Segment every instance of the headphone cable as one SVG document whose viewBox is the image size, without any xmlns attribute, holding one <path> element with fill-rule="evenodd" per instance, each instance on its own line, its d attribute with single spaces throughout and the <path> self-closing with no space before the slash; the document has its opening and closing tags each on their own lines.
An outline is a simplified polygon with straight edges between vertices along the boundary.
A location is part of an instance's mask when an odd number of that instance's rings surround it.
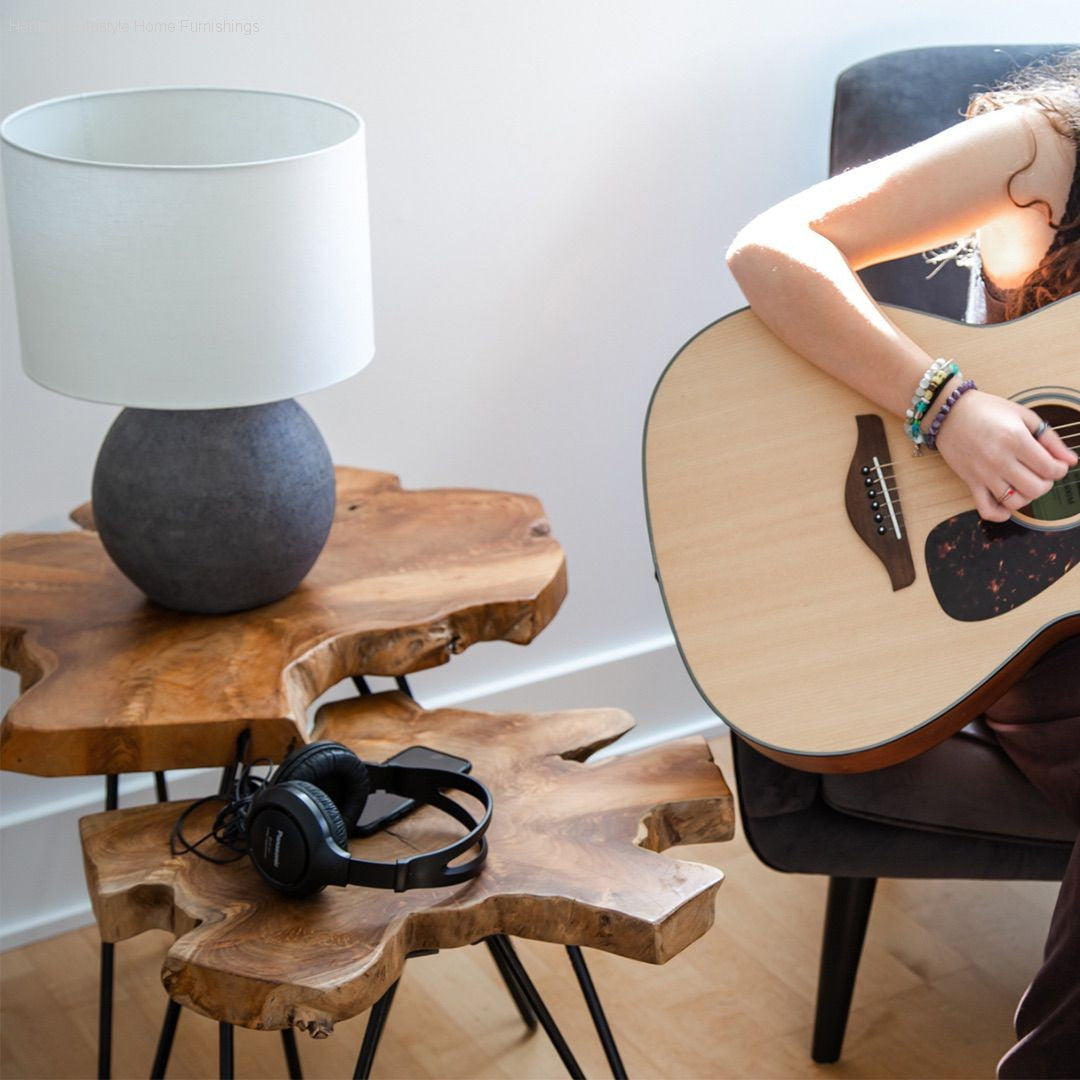
<svg viewBox="0 0 1080 1080">
<path fill-rule="evenodd" d="M 170 832 L 170 850 L 173 857 L 191 853 L 206 861 L 217 864 L 227 864 L 242 859 L 248 852 L 246 821 L 249 808 L 255 796 L 267 781 L 267 777 L 253 775 L 252 770 L 259 766 L 273 766 L 270 758 L 262 758 L 244 764 L 234 781 L 232 795 L 217 793 L 203 797 L 189 804 L 178 817 Z M 204 806 L 215 801 L 225 804 L 218 812 L 209 831 L 197 840 L 189 840 L 184 834 L 184 827 L 190 816 Z M 199 849 L 212 838 L 220 846 L 232 852 L 231 856 L 217 857 Z"/>
</svg>

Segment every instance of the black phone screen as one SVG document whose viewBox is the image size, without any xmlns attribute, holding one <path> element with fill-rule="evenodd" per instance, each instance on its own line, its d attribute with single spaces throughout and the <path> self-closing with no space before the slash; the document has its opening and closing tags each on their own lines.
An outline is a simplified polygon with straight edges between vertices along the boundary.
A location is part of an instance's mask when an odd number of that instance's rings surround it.
<svg viewBox="0 0 1080 1080">
<path fill-rule="evenodd" d="M 353 829 L 354 834 L 360 836 L 370 835 L 402 817 L 417 806 L 415 800 L 381 791 L 370 794 L 360 816 Z M 467 759 L 418 745 L 401 751 L 387 759 L 383 764 L 397 764 L 414 767 L 438 768 L 461 773 L 469 773 L 472 764 Z"/>
</svg>

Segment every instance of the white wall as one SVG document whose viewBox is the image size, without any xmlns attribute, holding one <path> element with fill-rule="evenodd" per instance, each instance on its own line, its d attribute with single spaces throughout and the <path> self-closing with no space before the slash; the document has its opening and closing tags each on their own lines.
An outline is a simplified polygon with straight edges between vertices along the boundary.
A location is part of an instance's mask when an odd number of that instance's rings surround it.
<svg viewBox="0 0 1080 1080">
<path fill-rule="evenodd" d="M 1074 0 L 1019 6 L 1012 0 L 915 0 L 876 6 L 850 0 L 333 0 L 108 0 L 6 0 L 3 8 L 0 113 L 61 94 L 132 85 L 201 83 L 278 88 L 340 100 L 363 115 L 367 125 L 378 356 L 357 379 L 304 399 L 339 461 L 397 472 L 409 487 L 458 485 L 529 491 L 540 495 L 569 558 L 571 594 L 555 625 L 526 650 L 504 644 L 480 647 L 416 681 L 422 700 L 472 700 L 500 687 L 499 705 L 561 705 L 570 686 L 581 704 L 620 703 L 645 716 L 647 734 L 711 724 L 674 657 L 652 573 L 640 489 L 640 434 L 649 394 L 665 362 L 693 332 L 741 302 L 721 259 L 727 241 L 753 213 L 824 175 L 833 79 L 846 66 L 880 52 L 932 43 L 1059 41 L 1075 23 Z M 2 286 L 2 517 L 4 530 L 64 529 L 66 511 L 86 498 L 95 452 L 116 410 L 60 397 L 31 384 L 20 371 L 7 255 Z M 99 793 L 100 781 L 45 781 L 5 776 L 0 809 L 5 873 L 1 926 L 21 941 L 85 917 L 78 886 L 50 909 L 56 878 L 80 878 L 69 819 Z M 221 32 L 146 27 L 185 19 L 234 24 Z"/>
</svg>

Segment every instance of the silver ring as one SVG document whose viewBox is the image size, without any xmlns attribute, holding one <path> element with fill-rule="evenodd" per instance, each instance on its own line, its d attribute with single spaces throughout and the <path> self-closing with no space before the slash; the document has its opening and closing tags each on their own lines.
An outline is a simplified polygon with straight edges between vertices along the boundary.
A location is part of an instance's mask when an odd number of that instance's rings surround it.
<svg viewBox="0 0 1080 1080">
<path fill-rule="evenodd" d="M 1010 485 L 1006 491 L 1002 496 L 998 497 L 995 496 L 996 501 L 1000 504 L 1004 504 L 1005 500 L 1016 494 L 1016 490 Z"/>
<path fill-rule="evenodd" d="M 1048 421 L 1042 420 L 1032 434 L 1035 440 L 1039 440 L 1048 428 L 1049 426 Z"/>
</svg>

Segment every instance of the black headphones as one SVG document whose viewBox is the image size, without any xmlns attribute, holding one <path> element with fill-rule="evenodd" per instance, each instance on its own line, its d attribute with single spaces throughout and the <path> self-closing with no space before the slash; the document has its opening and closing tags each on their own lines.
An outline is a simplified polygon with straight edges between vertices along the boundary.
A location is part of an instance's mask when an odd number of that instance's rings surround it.
<svg viewBox="0 0 1080 1080">
<path fill-rule="evenodd" d="M 291 753 L 253 797 L 246 816 L 247 852 L 260 875 L 275 888 L 294 897 L 312 894 L 329 885 L 359 885 L 403 891 L 407 889 L 457 885 L 478 875 L 487 857 L 485 834 L 492 816 L 492 799 L 487 787 L 471 776 L 441 769 L 364 763 L 349 747 L 325 740 L 307 745 Z M 435 806 L 470 829 L 466 836 L 433 852 L 408 856 L 391 863 L 351 858 L 347 846 L 350 829 L 359 817 L 372 790 L 384 791 Z M 479 822 L 460 804 L 441 793 L 445 788 L 462 791 L 481 802 L 485 810 Z M 480 851 L 467 863 L 451 868 L 447 865 L 476 844 Z"/>
</svg>

